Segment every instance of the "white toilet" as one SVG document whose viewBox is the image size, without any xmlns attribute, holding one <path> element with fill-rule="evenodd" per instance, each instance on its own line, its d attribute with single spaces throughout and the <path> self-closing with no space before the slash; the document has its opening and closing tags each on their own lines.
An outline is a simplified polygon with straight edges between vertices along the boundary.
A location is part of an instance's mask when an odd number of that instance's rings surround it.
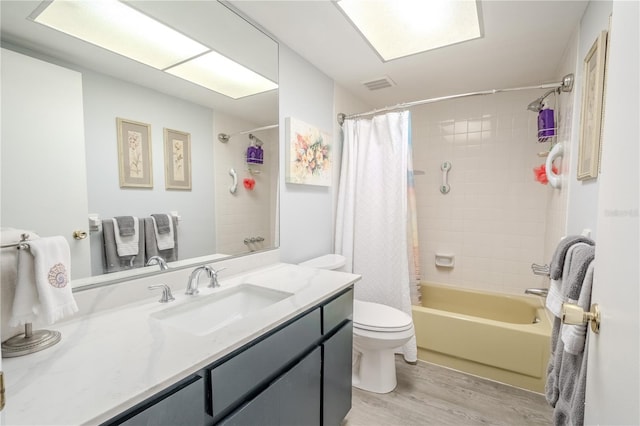
<svg viewBox="0 0 640 426">
<path fill-rule="evenodd" d="M 394 354 L 396 349 L 402 346 L 414 336 L 414 329 L 411 316 L 395 308 L 376 303 L 354 300 L 353 323 L 353 341 L 354 345 L 353 386 L 368 391 L 378 393 L 387 393 L 392 391 L 397 385 Z M 301 266 L 337 270 L 343 267 L 346 259 L 341 255 L 329 254 L 300 263 Z"/>
</svg>

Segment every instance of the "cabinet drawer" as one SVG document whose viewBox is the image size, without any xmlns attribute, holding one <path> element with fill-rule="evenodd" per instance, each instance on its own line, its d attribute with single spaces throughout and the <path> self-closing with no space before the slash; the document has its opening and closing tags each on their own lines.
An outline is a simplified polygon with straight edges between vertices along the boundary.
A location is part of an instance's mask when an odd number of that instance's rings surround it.
<svg viewBox="0 0 640 426">
<path fill-rule="evenodd" d="M 323 424 L 329 426 L 340 425 L 351 408 L 352 402 L 352 347 L 353 329 L 351 321 L 347 321 L 338 331 L 323 343 L 323 414 L 322 418 Z"/>
<path fill-rule="evenodd" d="M 321 310 L 317 308 L 311 312 L 287 325 L 264 339 L 249 347 L 210 371 L 211 383 L 211 408 L 214 419 L 218 419 L 243 402 L 245 398 L 259 387 L 264 385 L 278 375 L 289 363 L 309 349 L 321 336 Z"/>
<path fill-rule="evenodd" d="M 322 319 L 322 335 L 327 334 L 347 319 L 352 319 L 353 311 L 353 290 L 351 287 L 349 290 L 333 299 L 322 307 L 323 312 Z"/>
</svg>

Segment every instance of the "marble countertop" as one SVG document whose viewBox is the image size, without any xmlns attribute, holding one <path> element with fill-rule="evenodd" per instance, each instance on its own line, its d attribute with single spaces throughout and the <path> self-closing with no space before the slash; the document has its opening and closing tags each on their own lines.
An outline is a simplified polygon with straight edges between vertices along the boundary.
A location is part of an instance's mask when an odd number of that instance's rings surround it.
<svg viewBox="0 0 640 426">
<path fill-rule="evenodd" d="M 158 303 L 159 293 L 150 294 L 149 298 L 117 308 L 77 318 L 48 328 L 62 332 L 62 341 L 56 345 L 40 352 L 17 358 L 3 358 L 7 405 L 2 412 L 2 425 L 65 425 L 98 424 L 133 406 L 183 378 L 195 372 L 352 284 L 360 278 L 356 275 L 280 263 L 232 276 L 220 281 L 221 289 L 210 289 L 202 284 L 198 297 L 174 293 L 176 300 L 168 304 Z M 156 312 L 191 302 L 196 298 L 244 283 L 248 283 L 294 294 L 289 297 L 207 335 L 198 336 L 181 331 L 150 316 Z"/>
</svg>

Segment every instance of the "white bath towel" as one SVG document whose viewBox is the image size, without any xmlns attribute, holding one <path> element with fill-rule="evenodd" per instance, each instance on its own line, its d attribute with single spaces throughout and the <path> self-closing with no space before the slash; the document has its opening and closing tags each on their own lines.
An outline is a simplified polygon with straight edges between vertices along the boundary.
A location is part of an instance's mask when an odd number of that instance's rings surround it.
<svg viewBox="0 0 640 426">
<path fill-rule="evenodd" d="M 569 288 L 567 286 L 567 279 L 569 275 L 571 261 L 575 248 L 582 246 L 588 246 L 588 244 L 579 242 L 572 245 L 563 253 L 565 257 L 563 261 L 562 260 L 563 270 L 562 275 L 557 279 L 551 279 L 548 294 L 546 298 L 545 305 L 547 308 L 555 317 L 560 318 L 562 317 L 562 304 L 566 301 Z"/>
<path fill-rule="evenodd" d="M 129 236 L 122 236 L 119 229 L 117 220 L 113 218 L 114 229 L 114 233 L 116 244 L 117 252 L 119 257 L 128 256 L 134 256 L 138 255 L 139 249 L 139 240 L 140 236 L 139 227 L 139 220 L 137 217 L 133 217 L 134 219 L 134 223 L 133 227 L 134 231 L 133 235 Z"/>
<path fill-rule="evenodd" d="M 64 237 L 51 237 L 28 241 L 29 248 L 20 250 L 18 256 L 17 281 L 10 322 L 11 327 L 33 322 L 38 318 L 43 319 L 46 323 L 51 324 L 65 316 L 77 312 L 78 308 L 69 286 L 70 272 L 70 252 L 68 244 Z"/>
<path fill-rule="evenodd" d="M 158 226 L 155 217 L 152 216 L 152 218 L 156 239 L 158 250 L 166 250 L 174 248 L 174 236 L 173 221 L 171 216 L 167 215 L 169 227 L 169 232 L 160 233 L 158 230 Z"/>
<path fill-rule="evenodd" d="M 584 351 L 587 331 L 587 324 L 577 325 L 573 325 L 563 324 L 561 331 L 561 336 L 565 351 L 571 354 L 577 355 Z M 575 300 L 570 297 L 566 302 L 576 304 L 585 311 L 589 311 L 591 303 L 591 293 L 594 273 L 595 261 L 591 261 L 588 268 L 580 290 L 579 298 Z"/>
</svg>

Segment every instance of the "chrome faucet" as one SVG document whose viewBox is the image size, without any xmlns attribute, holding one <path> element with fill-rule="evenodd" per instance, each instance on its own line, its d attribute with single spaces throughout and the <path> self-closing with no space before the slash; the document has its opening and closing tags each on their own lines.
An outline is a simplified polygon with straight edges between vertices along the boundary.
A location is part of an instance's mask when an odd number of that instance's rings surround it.
<svg viewBox="0 0 640 426">
<path fill-rule="evenodd" d="M 207 275 L 211 280 L 212 283 L 214 278 L 213 279 L 214 272 L 208 265 L 203 265 L 198 267 L 193 270 L 189 277 L 187 286 L 185 294 L 190 295 L 196 295 L 199 293 L 198 286 L 198 280 L 201 273 L 205 271 Z"/>
<path fill-rule="evenodd" d="M 223 270 L 227 268 L 225 267 L 224 267 L 217 270 L 210 267 L 211 271 L 211 280 L 208 287 L 213 288 L 221 287 L 218 281 L 218 273 Z"/>
<path fill-rule="evenodd" d="M 544 288 L 529 288 L 525 290 L 525 294 L 529 294 L 538 296 L 542 297 L 546 297 L 548 293 L 548 289 Z"/>
<path fill-rule="evenodd" d="M 153 256 L 148 259 L 146 266 L 149 266 L 157 264 L 159 265 L 161 271 L 169 269 L 169 268 L 166 262 L 162 257 L 158 256 Z"/>
<path fill-rule="evenodd" d="M 160 300 L 158 301 L 161 303 L 166 303 L 175 300 L 171 292 L 171 290 L 169 286 L 165 284 L 158 284 L 156 285 L 152 285 L 148 286 L 149 291 L 150 290 L 157 289 L 162 289 L 162 295 Z"/>
</svg>

